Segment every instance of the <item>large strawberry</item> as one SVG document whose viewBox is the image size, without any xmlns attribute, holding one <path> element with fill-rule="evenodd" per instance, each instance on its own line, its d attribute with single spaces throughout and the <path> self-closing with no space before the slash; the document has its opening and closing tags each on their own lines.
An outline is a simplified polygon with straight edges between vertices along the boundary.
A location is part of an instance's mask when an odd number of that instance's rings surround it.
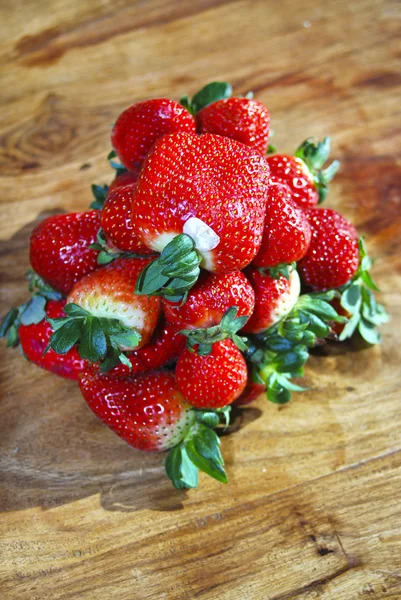
<svg viewBox="0 0 401 600">
<path fill-rule="evenodd" d="M 197 113 L 196 118 L 199 130 L 203 133 L 211 133 L 225 136 L 238 141 L 257 150 L 265 156 L 268 146 L 270 120 L 268 110 L 263 104 L 255 100 L 248 98 L 238 98 L 234 97 L 232 98 L 219 100 L 208 105 Z"/>
<path fill-rule="evenodd" d="M 357 231 L 351 223 L 341 215 L 332 209 L 310 209 L 307 214 L 312 232 L 312 236 L 309 248 L 305 256 L 299 263 L 299 269 L 302 280 L 316 290 L 323 290 L 340 287 L 348 282 L 356 272 L 359 262 L 358 237 Z"/>
<path fill-rule="evenodd" d="M 241 271 L 233 271 L 232 273 L 222 274 L 210 274 L 206 272 L 202 272 L 196 284 L 190 291 L 185 304 L 174 304 L 164 299 L 164 310 L 167 320 L 178 330 L 182 330 L 188 338 L 188 345 L 191 349 L 195 344 L 201 344 L 204 351 L 213 343 L 230 337 L 242 347 L 236 332 L 242 328 L 254 310 L 254 292 L 251 285 Z"/>
<path fill-rule="evenodd" d="M 133 258 L 131 259 L 119 259 L 110 265 L 86 276 L 77 283 L 68 296 L 65 311 L 67 318 L 51 320 L 51 324 L 56 330 L 50 341 L 49 347 L 61 354 L 67 353 L 74 344 L 78 344 L 78 351 L 81 357 L 93 362 L 102 361 L 102 368 L 107 370 L 113 367 L 119 360 L 131 366 L 123 352 L 140 348 L 149 341 L 158 321 L 160 312 L 160 298 L 136 296 L 133 291 L 138 276 L 146 261 Z"/>
<path fill-rule="evenodd" d="M 196 487 L 198 483 L 198 468 L 221 482 L 227 482 L 223 461 L 219 448 L 219 439 L 211 427 L 216 427 L 220 421 L 220 415 L 211 411 L 205 413 L 196 411 L 187 403 L 178 389 L 173 374 L 162 371 L 149 373 L 135 379 L 123 378 L 114 378 L 89 369 L 80 378 L 80 389 L 89 407 L 97 417 L 119 436 L 135 448 L 146 451 L 160 451 L 171 449 L 166 459 L 166 470 L 175 487 L 180 488 Z"/>
<path fill-rule="evenodd" d="M 176 370 L 177 385 L 188 402 L 193 406 L 200 408 L 215 409 L 222 408 L 230 404 L 242 394 L 247 382 L 247 366 L 241 353 L 231 340 L 227 339 L 222 341 L 214 343 L 211 352 L 207 355 L 201 355 L 194 351 L 184 349 L 178 359 Z"/>
<path fill-rule="evenodd" d="M 167 135 L 156 142 L 143 167 L 133 197 L 133 211 L 132 222 L 134 230 L 144 244 L 156 251 L 162 251 L 161 256 L 148 267 L 138 281 L 137 291 L 146 294 L 162 293 L 168 297 L 178 299 L 183 297 L 196 281 L 199 275 L 199 264 L 210 271 L 221 273 L 239 270 L 251 262 L 258 250 L 261 242 L 267 199 L 269 172 L 265 159 L 258 152 L 235 141 L 211 134 L 196 135 L 190 134 Z"/>
<path fill-rule="evenodd" d="M 328 192 L 328 184 L 339 168 L 339 161 L 334 161 L 327 168 L 322 169 L 330 154 L 330 139 L 326 136 L 322 142 L 316 143 L 308 139 L 298 148 L 294 156 L 276 154 L 266 158 L 270 168 L 272 182 L 283 183 L 290 188 L 293 200 L 300 206 L 304 208 L 309 208 L 324 200 Z"/>
<path fill-rule="evenodd" d="M 100 211 L 94 210 L 81 213 L 62 214 L 46 218 L 32 231 L 30 243 L 30 262 L 33 269 L 40 277 L 54 289 L 64 294 L 68 294 L 74 284 L 83 277 L 97 268 L 97 252 L 89 246 L 95 243 L 100 226 Z"/>
<path fill-rule="evenodd" d="M 242 330 L 247 333 L 259 333 L 267 329 L 279 321 L 291 311 L 298 299 L 300 292 L 300 282 L 298 274 L 296 270 L 292 270 L 288 279 L 281 274 L 277 279 L 254 268 L 247 269 L 246 274 L 252 285 L 255 292 L 255 306 L 253 314 Z"/>
<path fill-rule="evenodd" d="M 124 111 L 118 118 L 113 128 L 112 135 L 112 144 L 119 158 L 126 168 L 133 171 L 139 170 L 147 154 L 155 142 L 164 135 L 176 132 L 195 132 L 196 127 L 194 118 L 183 106 L 172 100 L 162 98 L 138 102 Z"/>
<path fill-rule="evenodd" d="M 115 376 L 134 375 L 159 368 L 178 357 L 185 345 L 185 337 L 178 332 L 174 326 L 161 320 L 155 330 L 149 342 L 143 347 L 137 350 L 127 353 L 127 357 L 131 363 L 131 367 L 125 364 L 118 364 L 107 374 Z"/>
<path fill-rule="evenodd" d="M 270 185 L 266 214 L 264 232 L 260 249 L 252 264 L 257 267 L 268 268 L 274 268 L 277 272 L 285 270 L 288 265 L 301 259 L 306 253 L 310 243 L 311 231 L 308 220 L 304 212 L 291 198 L 291 194 L 287 185 L 274 183 Z"/>
</svg>

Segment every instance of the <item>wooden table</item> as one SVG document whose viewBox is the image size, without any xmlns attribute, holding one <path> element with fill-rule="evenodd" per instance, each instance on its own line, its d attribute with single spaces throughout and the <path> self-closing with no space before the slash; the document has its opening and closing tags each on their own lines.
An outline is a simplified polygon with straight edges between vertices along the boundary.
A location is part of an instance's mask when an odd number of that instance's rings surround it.
<svg viewBox="0 0 401 600">
<path fill-rule="evenodd" d="M 18 353 L 1 349 L 1 444 L 0 597 L 4 600 L 146 600 L 258 600 L 311 599 L 338 600 L 401 598 L 401 418 L 400 317 L 401 221 L 399 156 L 401 147 L 399 5 L 389 0 L 292 1 L 194 0 L 190 2 L 107 0 L 2 2 L 1 81 L 1 312 L 27 298 L 22 277 L 28 266 L 28 238 L 32 227 L 46 215 L 85 208 L 90 201 L 89 184 L 108 182 L 112 176 L 105 160 L 109 147 L 110 127 L 120 110 L 134 101 L 156 95 L 178 97 L 213 79 L 232 81 L 238 94 L 252 90 L 270 109 L 277 148 L 289 152 L 308 135 L 333 137 L 334 156 L 342 161 L 342 170 L 332 187 L 329 203 L 351 218 L 368 238 L 369 249 L 377 258 L 374 272 L 393 320 L 383 328 L 383 345 L 364 350 L 356 343 L 326 348 L 308 364 L 306 382 L 311 389 L 280 409 L 262 399 L 237 415 L 222 443 L 230 481 L 227 487 L 202 476 L 199 489 L 186 493 L 173 490 L 164 475 L 161 456 L 137 453 L 106 429 L 89 413 L 74 383 L 63 381 L 26 363 Z"/>
</svg>

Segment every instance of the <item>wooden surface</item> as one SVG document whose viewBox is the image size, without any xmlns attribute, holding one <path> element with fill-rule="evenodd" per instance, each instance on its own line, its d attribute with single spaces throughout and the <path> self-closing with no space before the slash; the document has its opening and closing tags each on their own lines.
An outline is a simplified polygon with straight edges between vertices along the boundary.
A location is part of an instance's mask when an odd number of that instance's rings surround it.
<svg viewBox="0 0 401 600">
<path fill-rule="evenodd" d="M 349 216 L 368 238 L 369 250 L 378 258 L 374 271 L 393 320 L 383 328 L 383 346 L 367 349 L 355 344 L 326 348 L 308 365 L 306 380 L 311 389 L 281 409 L 262 400 L 238 414 L 222 444 L 230 481 L 228 487 L 201 476 L 200 489 L 186 493 L 173 490 L 163 473 L 162 456 L 138 454 L 99 423 L 86 408 L 74 383 L 65 382 L 26 363 L 17 352 L 1 350 L 0 442 L 1 446 L 0 593 L 1 600 L 162 600 L 302 600 L 401 599 L 401 408 L 400 327 L 401 214 L 400 191 L 400 4 L 389 0 L 220 1 L 43 0 L 1 1 L 0 10 L 2 26 L 0 100 L 1 312 L 25 299 L 23 275 L 28 266 L 28 236 L 34 224 L 50 213 L 84 209 L 90 201 L 89 184 L 108 182 L 111 175 L 104 158 L 109 149 L 110 127 L 120 110 L 136 100 L 156 95 L 178 97 L 213 79 L 229 80 L 240 94 L 252 90 L 271 110 L 276 146 L 288 152 L 307 136 L 333 136 L 334 156 L 342 161 L 342 170 L 332 188 L 329 204 Z"/>
</svg>

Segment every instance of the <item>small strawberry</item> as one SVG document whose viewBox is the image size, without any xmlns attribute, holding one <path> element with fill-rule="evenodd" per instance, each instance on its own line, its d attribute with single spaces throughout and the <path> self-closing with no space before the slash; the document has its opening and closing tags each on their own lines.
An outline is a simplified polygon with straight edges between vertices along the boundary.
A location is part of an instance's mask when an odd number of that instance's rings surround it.
<svg viewBox="0 0 401 600">
<path fill-rule="evenodd" d="M 177 300 L 183 297 L 199 277 L 199 264 L 211 272 L 223 273 L 241 269 L 252 261 L 258 250 L 261 242 L 266 206 L 269 174 L 265 159 L 256 151 L 230 139 L 210 134 L 196 135 L 182 133 L 165 136 L 157 142 L 148 156 L 140 175 L 133 197 L 133 227 L 142 243 L 156 251 L 162 251 L 161 256 L 148 267 L 138 281 L 137 292 L 147 294 L 162 293 L 167 297 Z"/>
<path fill-rule="evenodd" d="M 220 415 L 212 411 L 204 412 L 195 410 L 186 402 L 178 388 L 173 374 L 162 371 L 142 375 L 135 379 L 117 378 L 97 373 L 92 369 L 88 369 L 80 378 L 80 390 L 89 407 L 99 419 L 120 437 L 136 449 L 155 452 L 171 449 L 165 463 L 167 473 L 175 488 L 192 488 L 198 485 L 198 468 L 221 482 L 227 483 L 223 460 L 219 449 L 220 441 L 213 429 L 220 423 Z"/>
<path fill-rule="evenodd" d="M 89 247 L 95 242 L 100 226 L 100 211 L 94 211 L 79 213 L 62 214 L 46 218 L 32 231 L 30 243 L 30 260 L 33 270 L 56 291 L 66 294 L 72 289 L 73 285 L 83 277 L 97 268 L 97 252 Z"/>
<path fill-rule="evenodd" d="M 246 272 L 246 276 L 250 281 L 255 293 L 255 307 L 252 316 L 243 328 L 243 331 L 247 333 L 259 333 L 264 331 L 279 321 L 289 313 L 297 302 L 300 292 L 300 282 L 298 274 L 296 270 L 291 271 L 289 279 L 282 275 L 277 279 L 254 268 L 249 268 Z"/>
<path fill-rule="evenodd" d="M 119 251 L 139 254 L 144 255 L 154 252 L 142 244 L 135 235 L 132 225 L 132 184 L 127 186 L 120 186 L 111 191 L 109 190 L 106 201 L 101 214 L 101 225 L 107 239 L 111 241 Z"/>
<path fill-rule="evenodd" d="M 255 100 L 247 98 L 237 98 L 232 98 L 219 100 L 208 105 L 197 113 L 196 118 L 200 133 L 211 133 L 216 134 L 234 139 L 246 145 L 254 148 L 264 156 L 267 152 L 269 136 L 270 119 L 268 110 L 263 104 Z"/>
<path fill-rule="evenodd" d="M 356 271 L 359 263 L 358 236 L 357 232 L 353 225 L 341 215 L 332 209 L 312 209 L 306 212 L 312 232 L 311 242 L 308 251 L 298 264 L 302 281 L 316 290 L 325 290 L 339 287 L 345 284 L 352 278 Z"/>
<path fill-rule="evenodd" d="M 266 391 L 266 383 L 263 381 L 254 365 L 247 363 L 248 374 L 246 387 L 240 396 L 234 401 L 233 406 L 245 406 L 250 404 L 262 396 Z"/>
<path fill-rule="evenodd" d="M 148 371 L 160 368 L 170 361 L 178 357 L 185 345 L 185 337 L 176 331 L 176 330 L 171 324 L 161 321 L 156 328 L 148 344 L 140 349 L 127 353 L 127 357 L 131 364 L 131 368 L 124 364 L 118 364 L 108 372 L 109 375 L 118 376 L 131 376 Z"/>
<path fill-rule="evenodd" d="M 196 129 L 194 117 L 182 106 L 173 100 L 163 98 L 143 101 L 135 104 L 124 111 L 118 118 L 113 128 L 112 135 L 112 144 L 123 165 L 128 169 L 134 171 L 139 171 L 144 159 L 155 142 L 164 135 L 177 132 L 187 132 L 194 133 Z"/>
<path fill-rule="evenodd" d="M 60 354 L 67 353 L 74 344 L 78 344 L 78 351 L 81 357 L 93 362 L 102 361 L 101 367 L 107 371 L 120 361 L 131 366 L 123 352 L 140 348 L 148 343 L 158 322 L 160 311 L 160 299 L 156 297 L 141 297 L 134 294 L 133 290 L 138 276 L 144 264 L 142 259 L 118 259 L 113 263 L 82 278 L 74 287 L 68 296 L 65 312 L 68 318 L 49 320 L 56 330 L 50 341 L 49 348 Z"/>
<path fill-rule="evenodd" d="M 131 185 L 136 183 L 138 178 L 138 173 L 128 171 L 121 173 L 117 173 L 114 179 L 111 183 L 108 188 L 108 196 L 116 189 L 121 187 L 125 187 L 127 185 Z"/>
<path fill-rule="evenodd" d="M 268 268 L 274 268 L 279 271 L 288 265 L 301 259 L 305 254 L 309 246 L 311 237 L 311 229 L 307 218 L 302 209 L 292 200 L 289 188 L 285 185 L 274 183 L 270 185 L 265 221 L 264 232 L 260 249 L 252 264 L 257 267 Z"/>
<path fill-rule="evenodd" d="M 238 336 L 235 335 L 238 330 L 242 328 L 254 310 L 254 292 L 251 285 L 241 271 L 234 271 L 230 273 L 214 275 L 202 272 L 197 282 L 189 293 L 185 304 L 174 304 L 164 299 L 164 310 L 166 318 L 177 330 L 181 330 L 188 338 L 188 347 L 192 348 L 197 344 L 209 345 L 213 343 L 230 337 L 235 341 Z"/>
<path fill-rule="evenodd" d="M 293 200 L 303 208 L 309 208 L 324 200 L 328 192 L 328 185 L 339 168 L 339 162 L 335 161 L 324 170 L 321 169 L 328 158 L 330 150 L 330 138 L 325 137 L 322 142 L 316 143 L 308 139 L 299 147 L 294 156 L 277 154 L 267 157 L 271 175 L 271 182 L 284 183 L 290 188 Z"/>
<path fill-rule="evenodd" d="M 178 387 L 188 402 L 197 408 L 217 409 L 222 408 L 230 404 L 241 395 L 246 385 L 247 379 L 247 366 L 241 353 L 231 340 L 227 339 L 214 344 L 210 353 L 206 356 L 200 355 L 195 351 L 184 350 L 179 357 L 176 368 L 176 378 Z"/>
<path fill-rule="evenodd" d="M 110 185 L 104 185 L 92 184 L 91 189 L 95 200 L 90 204 L 90 208 L 98 210 L 102 210 L 108 197 L 115 189 L 136 183 L 138 177 L 138 173 L 129 172 L 124 169 L 121 171 L 117 170 L 116 176 Z"/>
</svg>

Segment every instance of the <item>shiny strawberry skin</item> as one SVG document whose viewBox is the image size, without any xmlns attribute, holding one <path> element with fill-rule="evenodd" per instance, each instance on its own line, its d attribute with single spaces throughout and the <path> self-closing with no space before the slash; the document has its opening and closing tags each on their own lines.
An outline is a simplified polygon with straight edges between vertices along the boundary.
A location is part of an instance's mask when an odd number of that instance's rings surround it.
<svg viewBox="0 0 401 600">
<path fill-rule="evenodd" d="M 278 154 L 266 157 L 270 168 L 271 183 L 277 183 L 286 184 L 290 189 L 293 201 L 301 207 L 305 209 L 315 206 L 319 201 L 319 194 L 313 181 L 312 175 L 302 159 L 291 156 Z"/>
<path fill-rule="evenodd" d="M 223 99 L 212 103 L 199 111 L 196 117 L 198 128 L 201 133 L 211 133 L 231 138 L 254 148 L 259 152 L 265 156 L 268 146 L 270 122 L 269 112 L 265 106 L 256 100 L 245 98 L 237 98 L 233 98 Z"/>
<path fill-rule="evenodd" d="M 81 392 L 89 407 L 98 418 L 115 433 L 136 449 L 144 451 L 161 451 L 166 450 L 176 445 L 182 440 L 194 421 L 194 412 L 178 390 L 173 374 L 161 371 L 140 376 L 136 379 L 116 378 L 103 374 L 98 374 L 94 369 L 89 369 L 80 376 L 80 386 Z"/>
<path fill-rule="evenodd" d="M 161 321 L 156 328 L 148 344 L 140 349 L 127 353 L 127 355 L 132 365 L 131 370 L 127 365 L 120 364 L 107 373 L 111 376 L 132 376 L 152 370 L 160 368 L 170 361 L 178 357 L 185 345 L 185 337 L 179 334 L 172 325 Z"/>
<path fill-rule="evenodd" d="M 255 307 L 254 312 L 242 331 L 249 333 L 260 333 L 276 323 L 289 313 L 295 304 L 299 296 L 300 290 L 300 284 L 299 277 L 296 271 L 292 271 L 288 280 L 282 275 L 277 279 L 265 274 L 254 268 L 249 268 L 246 272 L 247 277 L 251 283 L 255 292 Z"/>
<path fill-rule="evenodd" d="M 230 307 L 235 306 L 239 309 L 236 316 L 240 317 L 252 314 L 254 306 L 255 296 L 251 285 L 241 271 L 234 271 L 226 274 L 211 274 L 203 272 L 195 285 L 191 290 L 186 301 L 183 305 L 171 303 L 165 299 L 163 302 L 166 319 L 178 329 L 206 328 L 220 324 L 222 317 Z"/>
<path fill-rule="evenodd" d="M 262 268 L 274 267 L 280 264 L 296 262 L 305 255 L 309 246 L 311 237 L 311 229 L 307 218 L 303 210 L 292 200 L 289 188 L 285 185 L 274 183 L 270 185 L 263 236 L 260 249 L 252 264 Z"/>
<path fill-rule="evenodd" d="M 115 189 L 136 183 L 138 178 L 138 173 L 129 171 L 123 172 L 116 175 L 114 179 L 111 183 L 108 188 L 108 195 L 110 195 Z"/>
<path fill-rule="evenodd" d="M 196 132 L 196 126 L 194 118 L 183 106 L 172 100 L 163 98 L 147 100 L 137 103 L 125 110 L 118 118 L 113 128 L 112 135 L 112 144 L 119 158 L 126 168 L 133 171 L 138 171 L 152 146 L 159 138 L 167 134 L 178 132 Z"/>
<path fill-rule="evenodd" d="M 265 158 L 256 151 L 230 139 L 211 134 L 195 135 L 182 133 L 163 137 L 155 145 L 149 154 L 139 177 L 133 200 L 133 226 L 138 236 L 144 244 L 156 251 L 161 251 L 174 237 L 183 232 L 184 223 L 191 217 L 197 217 L 212 229 L 221 238 L 216 248 L 207 252 L 200 252 L 203 258 L 202 265 L 208 270 L 221 273 L 241 269 L 252 261 L 258 250 L 261 242 L 267 199 L 269 172 Z"/>
<path fill-rule="evenodd" d="M 33 269 L 38 275 L 56 291 L 66 294 L 72 289 L 73 285 L 83 277 L 97 268 L 97 251 L 90 249 L 90 244 L 95 243 L 97 234 L 100 227 L 100 211 L 95 210 L 82 213 L 64 214 L 48 217 L 32 231 L 30 243 L 30 262 Z"/>
<path fill-rule="evenodd" d="M 135 184 L 131 185 L 116 187 L 110 194 L 110 189 L 101 215 L 101 226 L 108 240 L 110 239 L 117 249 L 127 252 L 131 252 L 145 255 L 153 252 L 141 243 L 133 231 L 132 222 L 132 196 Z"/>
<path fill-rule="evenodd" d="M 148 343 L 158 322 L 161 308 L 160 298 L 155 296 L 139 296 L 134 293 L 135 285 L 140 272 L 149 261 L 148 259 L 132 259 L 118 259 L 106 267 L 89 274 L 78 282 L 67 297 L 67 302 L 76 304 L 86 310 L 93 316 L 119 319 L 127 327 L 134 328 L 141 334 L 141 340 L 136 349 L 140 348 Z"/>
<path fill-rule="evenodd" d="M 200 409 L 205 408 L 214 409 L 221 408 L 231 403 L 239 397 L 245 388 L 247 380 L 247 366 L 241 353 L 230 338 L 213 344 L 212 352 L 206 356 L 201 356 L 186 349 L 180 354 L 176 368 L 176 379 L 178 387 L 188 402 L 193 406 Z"/>
<path fill-rule="evenodd" d="M 53 332 L 51 325 L 44 319 L 39 324 L 20 325 L 19 330 L 19 338 L 22 350 L 27 359 L 38 366 L 57 375 L 68 379 L 77 380 L 79 375 L 85 368 L 85 361 L 81 359 L 75 347 L 70 350 L 64 355 L 56 354 L 51 348 L 43 357 L 43 353 L 49 342 L 50 337 Z M 54 318 L 65 317 L 63 310 L 66 303 L 64 299 L 59 301 L 49 300 L 46 306 L 46 315 L 50 318 Z"/>
<path fill-rule="evenodd" d="M 308 285 L 316 290 L 325 290 L 340 287 L 349 281 L 355 273 L 359 265 L 358 233 L 352 224 L 340 214 L 331 209 L 311 209 L 307 213 L 312 232 L 311 243 L 305 256 L 299 263 L 299 269 L 302 280 Z"/>
</svg>

